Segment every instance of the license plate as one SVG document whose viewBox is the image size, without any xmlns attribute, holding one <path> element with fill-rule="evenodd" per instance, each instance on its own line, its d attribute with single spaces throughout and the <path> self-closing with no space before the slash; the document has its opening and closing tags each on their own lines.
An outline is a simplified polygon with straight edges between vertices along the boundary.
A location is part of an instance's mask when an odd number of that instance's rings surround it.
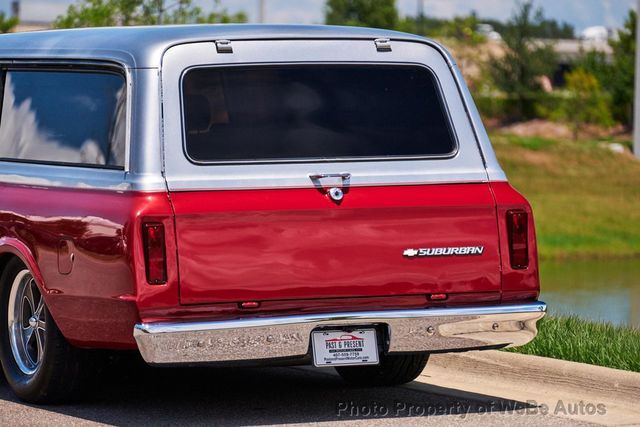
<svg viewBox="0 0 640 427">
<path fill-rule="evenodd" d="M 362 329 L 348 332 L 342 331 L 318 331 L 312 332 L 312 344 L 314 363 L 315 366 L 334 366 L 357 365 L 374 365 L 379 363 L 376 331 L 373 329 Z"/>
</svg>

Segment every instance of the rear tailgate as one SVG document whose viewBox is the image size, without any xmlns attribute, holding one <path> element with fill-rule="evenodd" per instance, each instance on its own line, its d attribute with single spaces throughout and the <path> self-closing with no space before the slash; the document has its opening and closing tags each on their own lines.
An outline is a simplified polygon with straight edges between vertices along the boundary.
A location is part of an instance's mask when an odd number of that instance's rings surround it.
<svg viewBox="0 0 640 427">
<path fill-rule="evenodd" d="M 500 259 L 495 205 L 487 181 L 487 173 L 450 64 L 439 50 L 425 43 L 393 41 L 391 50 L 378 51 L 372 40 L 310 40 L 232 41 L 233 53 L 219 54 L 210 42 L 173 46 L 163 58 L 165 173 L 174 209 L 179 260 L 180 298 L 182 304 L 303 299 L 500 291 Z M 330 198 L 329 189 L 340 189 L 345 197 Z"/>
<path fill-rule="evenodd" d="M 487 184 L 471 184 L 352 188 L 339 207 L 313 189 L 182 192 L 173 194 L 179 252 L 181 302 L 187 304 L 220 302 L 372 296 L 500 291 L 500 264 L 494 203 Z"/>
</svg>

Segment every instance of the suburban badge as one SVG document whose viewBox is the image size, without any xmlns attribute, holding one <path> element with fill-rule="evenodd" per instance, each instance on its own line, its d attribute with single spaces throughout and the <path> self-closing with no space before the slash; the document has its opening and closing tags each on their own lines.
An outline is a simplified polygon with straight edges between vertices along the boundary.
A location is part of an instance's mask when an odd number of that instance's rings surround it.
<svg viewBox="0 0 640 427">
<path fill-rule="evenodd" d="M 415 257 L 451 256 L 483 255 L 484 247 L 482 246 L 470 246 L 466 247 L 449 247 L 427 248 L 421 248 L 415 249 L 411 248 L 404 250 L 403 255 L 410 258 Z"/>
</svg>

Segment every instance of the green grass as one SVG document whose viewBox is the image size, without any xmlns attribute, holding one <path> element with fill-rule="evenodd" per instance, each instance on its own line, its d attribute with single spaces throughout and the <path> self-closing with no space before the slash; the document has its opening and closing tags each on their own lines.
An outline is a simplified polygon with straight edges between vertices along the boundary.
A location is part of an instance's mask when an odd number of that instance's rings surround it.
<svg viewBox="0 0 640 427">
<path fill-rule="evenodd" d="M 492 138 L 496 153 L 512 185 L 527 197 L 533 207 L 540 259 L 582 258 L 586 259 L 640 256 L 640 161 L 627 154 L 613 153 L 595 141 L 569 141 L 515 136 L 496 133 Z M 516 352 L 640 372 L 640 329 L 618 327 L 603 323 L 596 323 L 573 317 L 546 316 L 539 324 L 539 334 L 535 340 L 525 346 L 508 350 Z"/>
<path fill-rule="evenodd" d="M 505 138 L 512 144 L 531 150 L 537 151 L 546 149 L 559 142 L 556 140 L 538 137 L 521 137 L 510 135 L 504 135 Z"/>
<path fill-rule="evenodd" d="M 527 197 L 533 208 L 537 231 L 539 254 L 542 259 L 631 257 L 640 255 L 640 162 L 630 155 L 614 153 L 594 141 L 569 141 L 498 134 L 491 135 L 498 158 L 512 185 Z"/>
<path fill-rule="evenodd" d="M 631 371 L 640 372 L 640 329 L 614 326 L 606 323 L 596 323 L 580 319 L 574 316 L 568 317 L 546 316 L 538 323 L 539 333 L 534 340 L 525 346 L 512 348 L 506 351 L 554 358 Z"/>
</svg>

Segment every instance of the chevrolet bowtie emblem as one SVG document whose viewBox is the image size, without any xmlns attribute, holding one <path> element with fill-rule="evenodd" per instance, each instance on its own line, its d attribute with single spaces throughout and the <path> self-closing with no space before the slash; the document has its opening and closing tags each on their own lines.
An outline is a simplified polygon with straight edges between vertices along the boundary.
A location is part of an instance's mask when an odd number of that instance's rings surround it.
<svg viewBox="0 0 640 427">
<path fill-rule="evenodd" d="M 406 249 L 403 253 L 403 255 L 409 257 L 413 257 L 417 255 L 418 254 L 418 250 L 412 249 Z"/>
</svg>

